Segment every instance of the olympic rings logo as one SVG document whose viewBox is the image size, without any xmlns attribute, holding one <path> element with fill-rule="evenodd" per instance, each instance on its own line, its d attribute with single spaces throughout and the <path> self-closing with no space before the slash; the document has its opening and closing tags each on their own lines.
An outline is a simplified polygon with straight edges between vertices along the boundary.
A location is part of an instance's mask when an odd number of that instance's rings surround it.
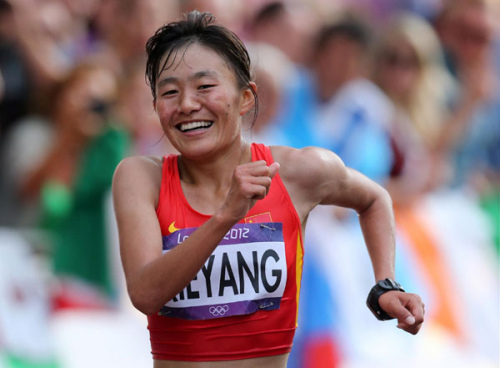
<svg viewBox="0 0 500 368">
<path fill-rule="evenodd" d="M 209 312 L 214 316 L 216 317 L 223 316 L 228 312 L 229 308 L 229 306 L 228 305 L 224 305 L 222 306 L 213 306 L 209 308 Z"/>
</svg>

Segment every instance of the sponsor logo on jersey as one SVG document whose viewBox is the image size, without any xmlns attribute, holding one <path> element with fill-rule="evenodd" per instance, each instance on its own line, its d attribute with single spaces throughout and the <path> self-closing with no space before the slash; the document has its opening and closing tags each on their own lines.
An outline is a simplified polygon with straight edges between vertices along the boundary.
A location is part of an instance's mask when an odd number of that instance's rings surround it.
<svg viewBox="0 0 500 368">
<path fill-rule="evenodd" d="M 171 234 L 179 230 L 179 229 L 175 227 L 175 221 L 173 222 L 169 225 L 168 230 Z"/>
</svg>

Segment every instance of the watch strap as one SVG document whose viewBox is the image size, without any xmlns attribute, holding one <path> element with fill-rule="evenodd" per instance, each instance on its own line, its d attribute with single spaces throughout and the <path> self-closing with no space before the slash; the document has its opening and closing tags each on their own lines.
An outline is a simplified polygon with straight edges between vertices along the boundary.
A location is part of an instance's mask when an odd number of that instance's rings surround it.
<svg viewBox="0 0 500 368">
<path fill-rule="evenodd" d="M 387 277 L 386 279 L 378 281 L 372 288 L 369 293 L 367 299 L 366 303 L 369 309 L 370 309 L 377 319 L 382 321 L 395 319 L 390 316 L 381 308 L 379 304 L 379 300 L 380 296 L 389 291 L 397 291 L 406 292 L 401 285 L 395 281 Z"/>
</svg>

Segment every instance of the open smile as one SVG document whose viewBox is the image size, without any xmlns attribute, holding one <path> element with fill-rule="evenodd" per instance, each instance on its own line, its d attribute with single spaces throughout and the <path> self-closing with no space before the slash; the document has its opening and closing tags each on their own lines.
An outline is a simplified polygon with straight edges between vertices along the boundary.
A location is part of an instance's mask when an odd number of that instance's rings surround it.
<svg viewBox="0 0 500 368">
<path fill-rule="evenodd" d="M 180 124 L 175 127 L 182 132 L 187 132 L 191 131 L 207 129 L 211 127 L 213 125 L 213 121 L 197 121 L 193 122 L 189 122 Z"/>
</svg>

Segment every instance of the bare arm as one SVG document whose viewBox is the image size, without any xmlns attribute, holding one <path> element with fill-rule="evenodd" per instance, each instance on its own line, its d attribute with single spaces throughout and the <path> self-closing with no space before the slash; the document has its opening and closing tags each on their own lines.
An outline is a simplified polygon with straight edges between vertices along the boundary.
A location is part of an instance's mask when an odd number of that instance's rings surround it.
<svg viewBox="0 0 500 368">
<path fill-rule="evenodd" d="M 275 157 L 283 165 L 280 174 L 288 189 L 301 218 L 307 218 L 308 213 L 317 205 L 334 205 L 353 209 L 358 213 L 361 226 L 374 269 L 375 279 L 379 280 L 387 277 L 394 278 L 394 222 L 392 208 L 392 203 L 388 194 L 383 188 L 358 172 L 345 166 L 338 156 L 330 151 L 313 147 L 297 150 L 280 147 Z"/>
<path fill-rule="evenodd" d="M 162 238 L 160 226 L 155 212 L 161 180 L 161 163 L 156 159 L 132 157 L 125 160 L 117 167 L 113 183 L 113 196 L 116 216 L 118 224 L 121 255 L 129 294 L 132 302 L 137 309 L 146 314 L 152 314 L 158 312 L 160 308 L 177 294 L 193 279 L 216 247 L 232 226 L 242 218 L 258 199 L 262 199 L 267 193 L 272 178 L 279 166 L 268 167 L 262 162 L 252 163 L 240 166 L 235 171 L 231 188 L 226 199 L 219 210 L 204 224 L 197 229 L 190 237 L 166 254 L 162 255 Z"/>
<path fill-rule="evenodd" d="M 373 267 L 375 280 L 390 278 L 394 279 L 395 247 L 395 226 L 391 200 L 386 190 L 360 173 L 346 167 L 340 159 L 332 152 L 317 148 L 307 148 L 300 150 L 296 150 L 283 147 L 276 147 L 272 150 L 276 160 L 280 160 L 282 167 L 280 173 L 290 193 L 301 219 L 305 219 L 310 211 L 317 205 L 334 205 L 353 209 L 358 213 L 360 224 Z M 420 298 L 413 294 L 392 291 L 383 295 L 379 300 L 383 309 L 389 314 L 399 319 L 401 328 L 411 333 L 417 333 L 423 320 L 423 308 Z"/>
</svg>

